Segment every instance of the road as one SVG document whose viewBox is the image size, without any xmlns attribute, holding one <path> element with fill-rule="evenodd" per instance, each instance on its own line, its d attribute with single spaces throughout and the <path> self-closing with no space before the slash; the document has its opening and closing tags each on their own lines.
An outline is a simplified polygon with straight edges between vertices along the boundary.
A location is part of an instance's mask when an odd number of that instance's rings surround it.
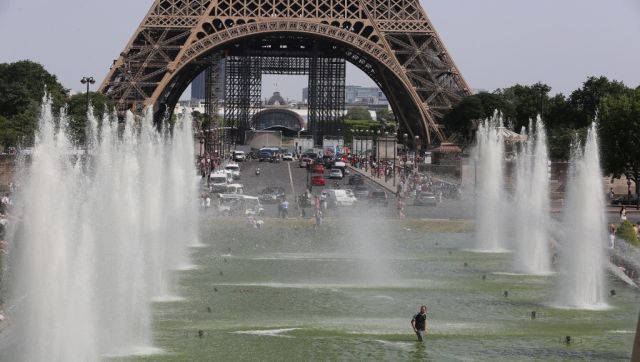
<svg viewBox="0 0 640 362">
<path fill-rule="evenodd" d="M 253 161 L 240 162 L 241 178 L 238 182 L 243 184 L 246 195 L 256 195 L 263 189 L 269 186 L 279 186 L 284 188 L 287 194 L 287 200 L 291 203 L 290 214 L 295 213 L 294 202 L 295 196 L 305 191 L 307 183 L 307 169 L 298 167 L 298 161 L 273 163 Z M 473 208 L 468 202 L 457 200 L 445 200 L 436 207 L 420 206 L 413 206 L 410 200 L 404 212 L 408 218 L 453 219 L 467 219 L 473 217 Z M 369 211 L 383 216 L 396 217 L 396 204 L 394 195 L 389 194 L 389 206 L 385 207 L 381 206 Z M 342 189 L 351 188 L 348 184 L 348 177 L 342 180 L 328 179 L 328 171 L 324 173 L 327 180 L 327 187 L 314 186 L 312 190 L 317 196 L 324 188 L 333 188 L 336 181 Z M 330 215 L 345 213 L 357 214 L 359 208 L 368 207 L 367 202 L 360 202 L 358 206 L 352 207 L 343 207 L 338 210 L 329 211 Z M 266 217 L 277 217 L 277 205 L 264 205 Z M 365 184 L 372 190 L 381 189 L 378 185 L 366 179 Z M 255 175 L 255 170 L 258 166 L 261 171 L 260 176 Z M 307 215 L 311 214 L 311 210 L 307 210 Z"/>
</svg>

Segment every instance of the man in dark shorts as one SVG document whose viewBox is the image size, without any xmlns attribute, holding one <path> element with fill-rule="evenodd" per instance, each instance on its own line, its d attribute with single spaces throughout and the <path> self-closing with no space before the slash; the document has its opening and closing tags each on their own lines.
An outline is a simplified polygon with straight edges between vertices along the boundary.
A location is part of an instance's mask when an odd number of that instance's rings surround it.
<svg viewBox="0 0 640 362">
<path fill-rule="evenodd" d="M 426 331 L 426 320 L 427 306 L 423 304 L 420 308 L 420 312 L 414 315 L 411 321 L 411 324 L 416 335 L 418 339 L 418 341 L 422 342 L 424 338 Z"/>
</svg>

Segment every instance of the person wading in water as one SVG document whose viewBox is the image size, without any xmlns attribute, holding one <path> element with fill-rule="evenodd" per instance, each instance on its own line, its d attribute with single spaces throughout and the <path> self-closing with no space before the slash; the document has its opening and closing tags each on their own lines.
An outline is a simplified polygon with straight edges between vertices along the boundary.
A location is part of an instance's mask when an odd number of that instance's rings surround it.
<svg viewBox="0 0 640 362">
<path fill-rule="evenodd" d="M 418 341 L 422 342 L 424 338 L 426 331 L 426 320 L 427 306 L 423 304 L 420 308 L 420 312 L 414 315 L 411 321 L 411 324 L 416 335 L 418 339 Z"/>
</svg>

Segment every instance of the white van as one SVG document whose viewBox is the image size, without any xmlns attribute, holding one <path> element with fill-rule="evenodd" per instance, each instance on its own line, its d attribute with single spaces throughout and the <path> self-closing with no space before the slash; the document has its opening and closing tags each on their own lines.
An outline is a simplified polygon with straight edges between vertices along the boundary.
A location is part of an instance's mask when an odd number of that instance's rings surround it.
<svg viewBox="0 0 640 362">
<path fill-rule="evenodd" d="M 221 171 L 216 171 L 218 172 L 211 173 L 209 179 L 209 187 L 212 192 L 226 192 L 227 185 L 229 182 L 229 177 L 227 172 Z"/>
<path fill-rule="evenodd" d="M 225 170 L 231 172 L 232 179 L 236 179 L 236 180 L 240 178 L 240 166 L 236 163 L 227 163 L 224 167 Z"/>
<path fill-rule="evenodd" d="M 352 206 L 357 203 L 357 199 L 350 190 L 332 189 L 328 189 L 321 192 L 326 195 L 327 201 L 328 206 L 332 207 L 343 206 Z"/>
<path fill-rule="evenodd" d="M 245 161 L 245 152 L 243 151 L 234 151 L 233 154 L 233 160 L 237 162 L 241 162 Z"/>
<path fill-rule="evenodd" d="M 229 194 L 243 194 L 243 185 L 241 184 L 228 184 L 226 187 L 226 193 Z"/>
<path fill-rule="evenodd" d="M 344 177 L 348 176 L 350 172 L 349 171 L 345 162 L 341 161 L 335 161 L 333 165 L 333 168 L 336 168 L 341 170 Z"/>
</svg>

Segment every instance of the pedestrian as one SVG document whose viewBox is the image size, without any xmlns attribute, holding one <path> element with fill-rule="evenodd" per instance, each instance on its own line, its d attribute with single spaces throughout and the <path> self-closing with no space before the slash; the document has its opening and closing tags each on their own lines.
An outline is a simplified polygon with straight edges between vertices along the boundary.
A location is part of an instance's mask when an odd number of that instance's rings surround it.
<svg viewBox="0 0 640 362">
<path fill-rule="evenodd" d="M 316 229 L 320 227 L 322 223 L 322 211 L 319 209 L 317 209 L 315 215 L 315 222 L 314 229 Z"/>
<path fill-rule="evenodd" d="M 320 196 L 321 202 L 321 208 L 324 212 L 327 208 L 327 197 L 326 193 L 322 192 Z"/>
<path fill-rule="evenodd" d="M 411 321 L 411 324 L 419 342 L 422 342 L 426 333 L 426 322 L 427 306 L 423 304 L 420 308 L 420 312 L 414 315 Z"/>
<path fill-rule="evenodd" d="M 610 228 L 610 236 L 609 234 L 610 242 L 610 248 L 613 249 L 614 249 L 616 236 L 616 229 L 614 225 L 611 225 Z"/>
<path fill-rule="evenodd" d="M 619 211 L 621 221 L 623 222 L 627 220 L 626 209 L 624 205 L 622 207 L 621 205 L 620 213 Z"/>
<path fill-rule="evenodd" d="M 613 188 L 611 186 L 609 193 L 609 201 L 612 201 L 614 199 L 615 195 Z"/>
<path fill-rule="evenodd" d="M 282 210 L 282 217 L 283 219 L 287 218 L 288 214 L 288 211 L 289 203 L 285 198 L 284 200 L 281 204 Z"/>
<path fill-rule="evenodd" d="M 398 215 L 401 219 L 405 217 L 404 211 L 405 207 L 405 203 L 403 199 L 401 198 L 399 198 L 397 202 L 397 209 Z"/>
</svg>

